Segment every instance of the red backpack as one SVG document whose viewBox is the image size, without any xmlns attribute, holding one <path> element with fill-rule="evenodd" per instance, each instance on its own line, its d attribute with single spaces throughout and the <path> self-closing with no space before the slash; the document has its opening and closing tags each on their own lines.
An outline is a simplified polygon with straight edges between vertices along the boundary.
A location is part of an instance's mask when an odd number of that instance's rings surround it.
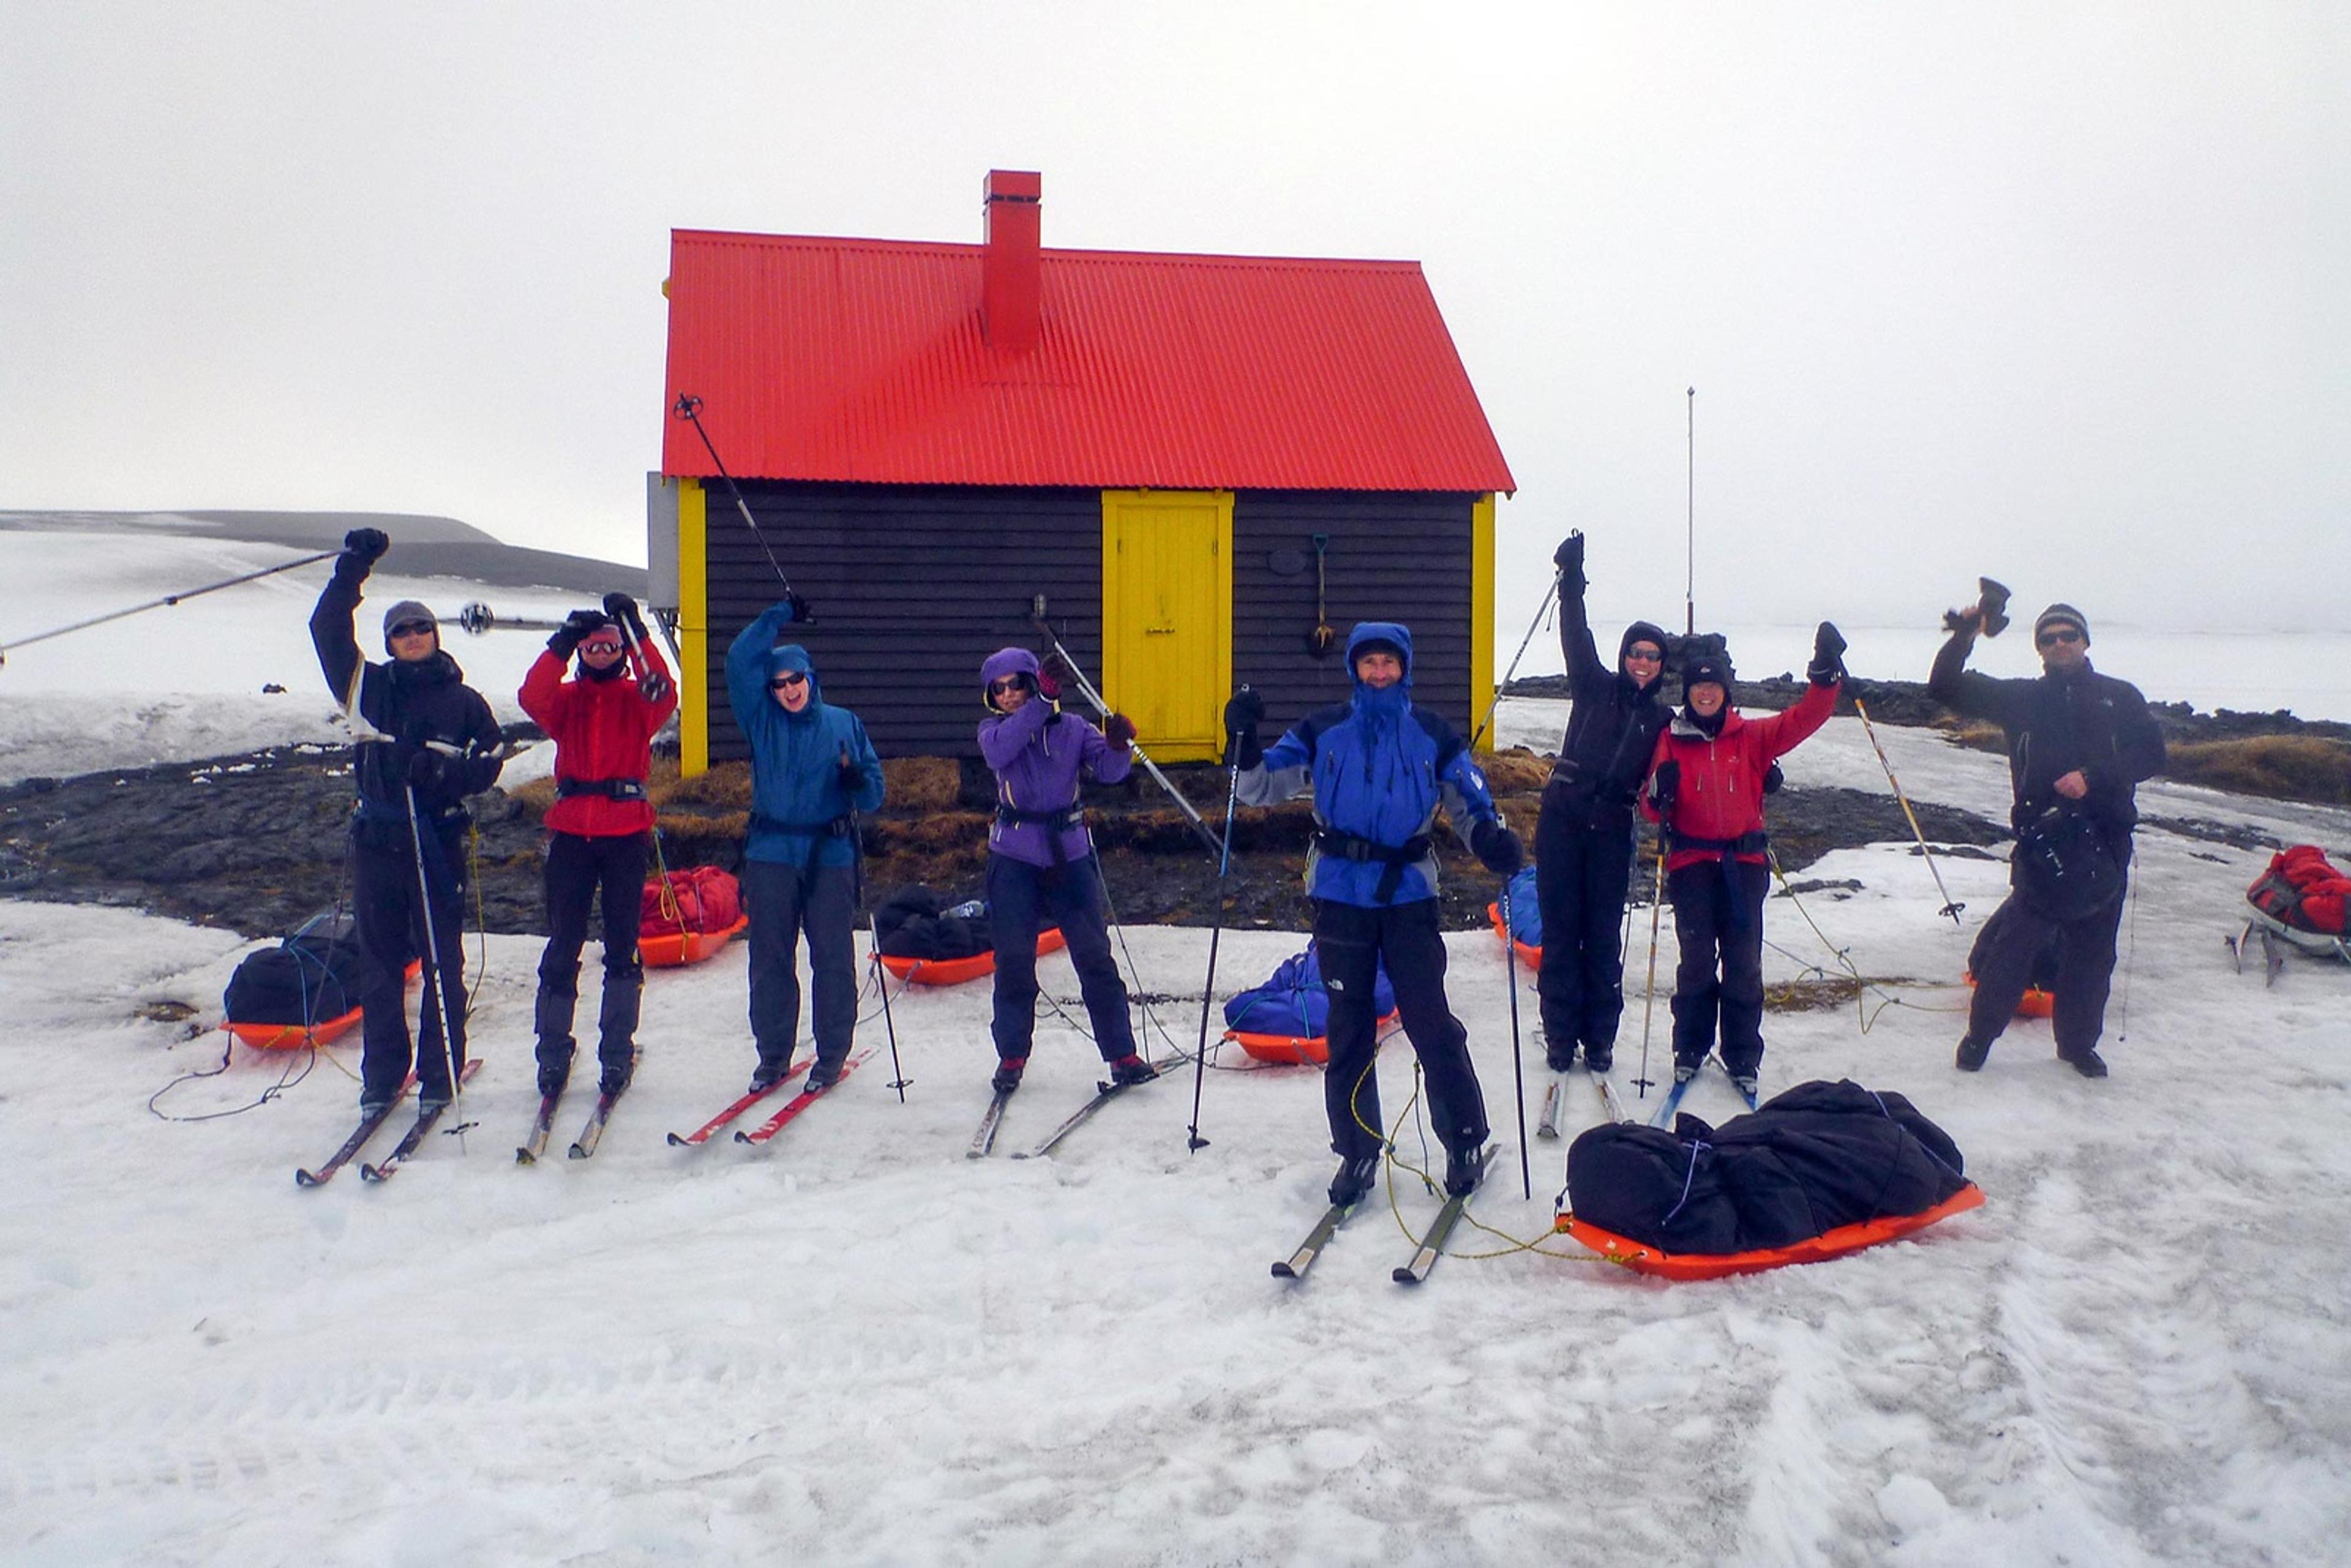
<svg viewBox="0 0 2351 1568">
<path fill-rule="evenodd" d="M 674 936 L 682 931 L 703 932 L 725 931 L 734 925 L 740 915 L 739 883 L 735 876 L 716 867 L 703 866 L 676 871 L 647 880 L 641 901 L 641 936 Z"/>
<path fill-rule="evenodd" d="M 2346 935 L 2346 904 L 2351 904 L 2351 879 L 2332 865 L 2317 845 L 2295 845 L 2275 854 L 2265 872 L 2252 883 L 2245 897 L 2253 907 L 2281 925 L 2338 939 Z"/>
</svg>

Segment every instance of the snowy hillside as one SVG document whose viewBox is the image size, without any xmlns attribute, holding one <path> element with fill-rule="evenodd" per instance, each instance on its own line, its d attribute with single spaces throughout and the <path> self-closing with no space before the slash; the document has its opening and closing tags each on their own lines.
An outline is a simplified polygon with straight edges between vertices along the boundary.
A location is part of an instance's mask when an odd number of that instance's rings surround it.
<svg viewBox="0 0 2351 1568">
<path fill-rule="evenodd" d="M 1997 862 L 1942 861 L 1969 929 L 1941 919 L 1923 861 L 1901 843 L 1834 852 L 1806 876 L 1861 888 L 1816 894 L 1768 905 L 1771 979 L 1849 958 L 1875 984 L 1864 1009 L 1767 1017 L 1766 1090 L 1840 1075 L 1907 1093 L 1957 1138 L 1986 1207 L 1855 1259 L 1721 1282 L 1665 1286 L 1613 1270 L 1549 1231 L 1566 1144 L 1532 1145 L 1532 1200 L 1520 1197 L 1508 971 L 1490 934 L 1456 933 L 1449 979 L 1506 1152 L 1450 1256 L 1417 1291 L 1389 1281 L 1435 1201 L 1405 1167 L 1299 1286 L 1268 1277 L 1319 1211 L 1327 1176 L 1317 1074 L 1217 1057 L 1190 1152 L 1191 1070 L 1124 1097 L 1045 1160 L 1012 1159 L 1088 1094 L 1099 1063 L 1070 1022 L 1050 1016 L 994 1158 L 965 1158 L 991 1066 L 986 987 L 892 994 L 907 1097 L 899 1103 L 878 999 L 868 991 L 858 1046 L 878 1053 L 768 1148 L 665 1145 L 739 1092 L 750 1068 L 743 949 L 647 979 L 639 1079 L 593 1160 L 514 1164 L 530 1113 L 534 941 L 482 942 L 469 1134 L 440 1139 L 393 1183 L 298 1191 L 290 1174 L 326 1156 L 355 1111 L 355 1042 L 243 1113 L 164 1121 L 147 1107 L 169 1081 L 219 1063 L 223 1036 L 150 1017 L 185 1002 L 208 1027 L 244 943 L 121 910 L 0 902 L 0 1558 L 14 1563 L 2325 1563 L 2351 1530 L 2351 1251 L 2341 1196 L 2351 1182 L 2351 970 L 2297 959 L 2273 988 L 2232 968 L 2221 941 L 2264 854 L 2218 841 L 2220 825 L 2351 849 L 2351 817 L 2156 784 L 2142 805 L 2195 831 L 2147 831 L 2107 1040 L 2115 1077 L 2090 1084 L 2054 1061 L 2045 1023 L 2018 1023 L 1976 1077 L 1953 1071 L 1966 945 L 2005 884 Z M 166 693 L 209 694 L 226 746 L 251 745 L 267 702 L 325 712 L 299 632 L 316 578 L 214 612 L 204 601 L 91 635 L 38 689 L 104 735 Z M 1160 1051 L 1197 1040 L 1207 933 L 1125 930 Z M 1881 730 L 1908 789 L 1996 817 L 2007 801 L 2001 761 L 1918 731 Z M 239 1051 L 223 1073 L 178 1084 L 153 1109 L 183 1119 L 246 1108 L 306 1063 Z M 1839 719 L 1788 760 L 1793 783 L 1884 787 L 1856 722 Z M 127 591 L 95 568 L 57 621 L 246 561 L 185 558 Z M 1217 995 L 1260 979 L 1299 938 L 1227 933 Z M 1403 1163 L 1425 1161 L 1400 1039 L 1381 1073 Z M 1640 1060 L 1646 918 L 1635 925 L 1620 1092 Z M 1502 737 L 1555 742 L 1564 705 L 1510 703 Z M 264 661 L 214 686 L 202 651 L 243 642 Z M 1073 972 L 1060 956 L 1040 966 L 1048 996 L 1080 1019 Z M 1687 1108 L 1720 1118 L 1733 1104 L 1709 1085 Z M 21 686 L 0 683 L 0 724 L 16 726 Z M 576 1092 L 559 1121 L 559 1149 L 588 1108 Z"/>
</svg>

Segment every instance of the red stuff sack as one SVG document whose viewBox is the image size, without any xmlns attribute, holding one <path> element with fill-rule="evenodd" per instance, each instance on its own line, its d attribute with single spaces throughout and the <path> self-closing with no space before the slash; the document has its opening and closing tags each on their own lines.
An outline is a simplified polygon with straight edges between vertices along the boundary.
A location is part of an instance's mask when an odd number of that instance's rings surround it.
<svg viewBox="0 0 2351 1568">
<path fill-rule="evenodd" d="M 2338 938 L 2346 935 L 2346 904 L 2351 904 L 2351 879 L 2331 864 L 2319 846 L 2295 845 L 2275 854 L 2265 872 L 2248 888 L 2246 898 L 2252 906 L 2284 927 Z"/>
<path fill-rule="evenodd" d="M 741 916 L 740 885 L 735 876 L 716 867 L 703 866 L 671 872 L 664 877 L 650 878 L 643 888 L 641 904 L 641 937 L 677 934 L 682 931 L 717 932 L 731 929 Z"/>
</svg>

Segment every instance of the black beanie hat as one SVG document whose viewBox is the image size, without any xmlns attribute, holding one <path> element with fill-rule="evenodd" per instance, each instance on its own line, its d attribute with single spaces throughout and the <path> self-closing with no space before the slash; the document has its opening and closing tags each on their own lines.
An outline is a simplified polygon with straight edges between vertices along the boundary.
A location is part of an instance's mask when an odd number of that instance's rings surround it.
<svg viewBox="0 0 2351 1568">
<path fill-rule="evenodd" d="M 1702 684 L 1715 684 L 1723 687 L 1727 700 L 1732 689 L 1732 677 L 1728 664 L 1718 657 L 1707 654 L 1700 654 L 1685 666 L 1681 674 L 1682 688 L 1686 695 L 1691 688 Z"/>
<path fill-rule="evenodd" d="M 2071 624 L 2082 633 L 2082 643 L 2086 647 L 2091 641 L 2085 617 L 2076 609 L 2069 604 L 2060 601 L 2052 604 L 2037 617 L 2034 625 L 2034 638 L 2037 644 L 2043 631 L 2053 624 Z"/>
</svg>

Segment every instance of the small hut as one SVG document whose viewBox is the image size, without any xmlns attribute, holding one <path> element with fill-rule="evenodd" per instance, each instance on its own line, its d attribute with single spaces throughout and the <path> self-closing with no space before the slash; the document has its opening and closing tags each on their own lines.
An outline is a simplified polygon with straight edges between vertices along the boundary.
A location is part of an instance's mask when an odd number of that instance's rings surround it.
<svg viewBox="0 0 2351 1568">
<path fill-rule="evenodd" d="M 1469 729 L 1492 695 L 1495 497 L 1514 483 L 1417 263 L 1042 249 L 1040 174 L 996 170 L 986 178 L 984 242 L 969 245 L 677 230 L 673 235 L 663 467 L 649 487 L 655 603 L 675 612 L 684 674 L 682 747 L 686 771 L 745 754 L 725 700 L 724 651 L 739 630 L 782 593 L 770 552 L 817 615 L 794 633 L 809 645 L 831 697 L 856 709 L 883 756 L 973 754 L 981 658 L 1008 643 L 1040 646 L 1040 615 L 1163 761 L 1217 757 L 1222 704 L 1238 681 L 1262 690 L 1278 724 L 1347 693 L 1343 657 L 1315 645 L 1315 629 L 1371 618 L 1405 620 L 1416 637 L 1416 696 Z M 682 396 L 698 400 L 700 429 L 673 415 Z"/>
</svg>

